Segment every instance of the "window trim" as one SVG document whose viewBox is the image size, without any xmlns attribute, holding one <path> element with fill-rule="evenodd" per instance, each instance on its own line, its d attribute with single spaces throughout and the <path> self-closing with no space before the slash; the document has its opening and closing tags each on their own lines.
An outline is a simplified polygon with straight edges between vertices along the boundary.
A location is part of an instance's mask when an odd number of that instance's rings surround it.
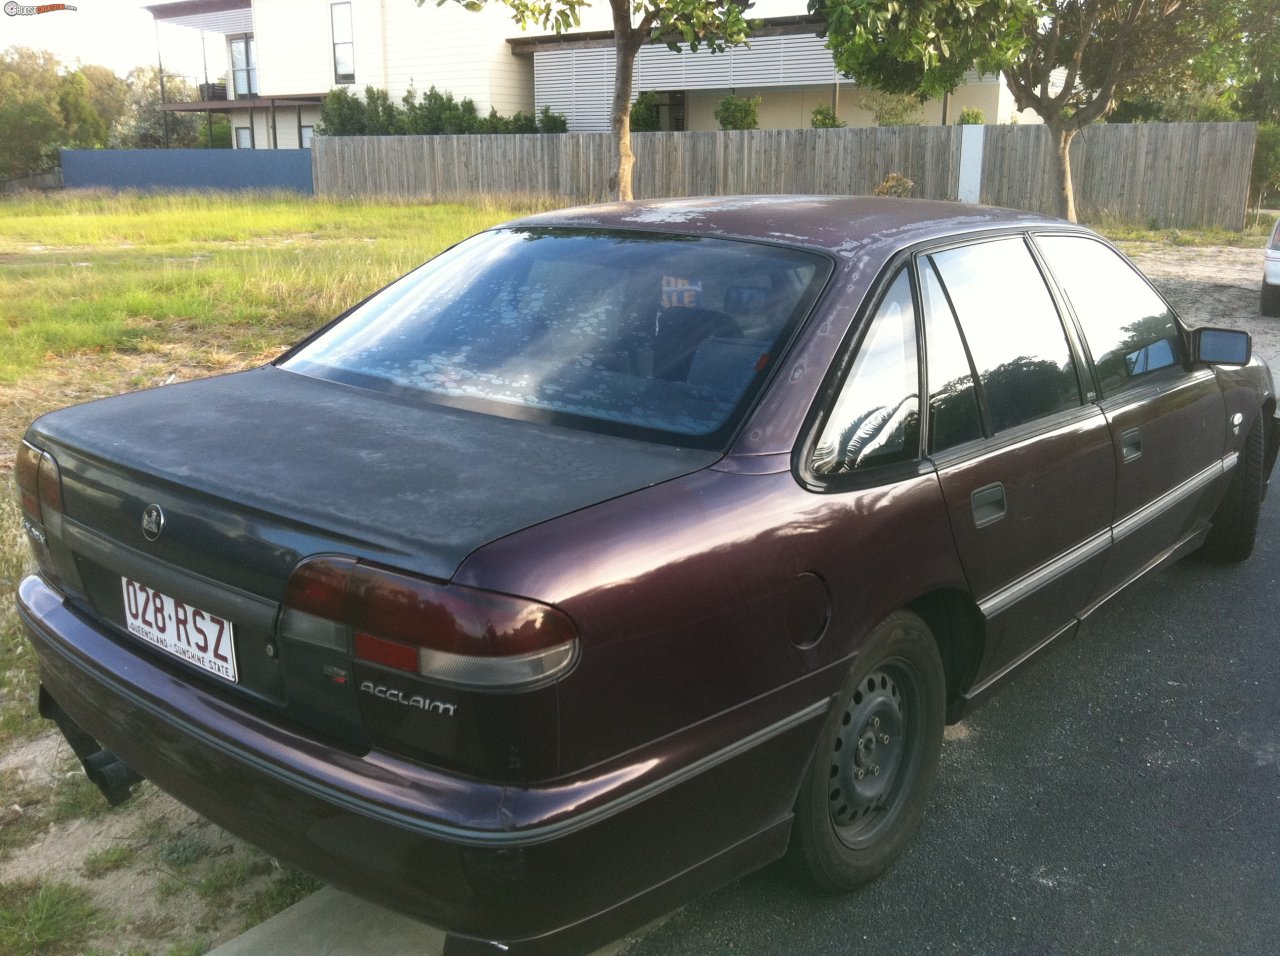
<svg viewBox="0 0 1280 956">
<path fill-rule="evenodd" d="M 227 37 L 228 69 L 232 99 L 252 99 L 258 97 L 257 80 L 257 64 L 255 34 L 251 32 L 231 35 Z M 232 48 L 238 42 L 243 42 L 245 46 L 245 59 L 246 67 L 242 69 L 235 69 Z M 238 73 L 245 73 L 247 93 L 241 94 L 236 87 L 236 77 Z"/>
<path fill-rule="evenodd" d="M 916 339 L 917 388 L 924 379 L 924 353 L 918 279 L 912 264 L 913 250 L 900 250 L 887 262 L 871 285 L 856 314 L 813 402 L 792 452 L 792 473 L 803 487 L 812 492 L 835 493 L 884 485 L 929 473 L 933 470 L 921 448 L 923 428 L 918 430 L 916 456 L 908 460 L 871 465 L 864 469 L 835 474 L 820 473 L 813 470 L 813 455 L 831 412 L 854 367 L 857 355 L 870 332 L 875 316 L 892 289 L 901 271 L 906 270 L 911 291 Z"/>
<path fill-rule="evenodd" d="M 1087 353 L 1073 313 L 1065 309 L 1055 275 L 1043 263 L 1033 240 L 1036 235 L 1065 235 L 1096 239 L 1093 233 L 1066 225 L 1062 228 L 1007 226 L 927 239 L 908 245 L 891 256 L 871 283 L 816 394 L 791 453 L 792 476 L 806 490 L 819 494 L 841 493 L 887 485 L 934 472 L 938 464 L 922 445 L 917 460 L 872 466 L 864 470 L 835 475 L 819 474 L 812 469 L 812 456 L 826 420 L 871 326 L 871 322 L 901 268 L 909 268 L 916 321 L 918 378 L 921 391 L 921 443 L 928 433 L 927 368 L 928 344 L 923 326 L 923 314 L 916 258 L 952 249 L 1014 237 L 1021 238 L 1041 275 L 1058 315 L 1075 367 L 1082 403 L 951 448 L 938 455 L 937 462 L 952 464 L 984 455 L 1003 447 L 1097 414 L 1097 398 L 1088 398 L 1094 375 L 1091 355 Z M 985 429 L 989 428 L 985 399 L 979 403 Z M 1185 327 L 1175 310 L 1174 315 L 1185 334 Z"/>
<path fill-rule="evenodd" d="M 354 85 L 356 81 L 355 76 L 354 49 L 354 21 L 352 4 L 351 0 L 337 0 L 330 4 L 331 49 L 333 66 L 334 84 L 339 85 Z M 337 40 L 336 17 L 339 7 L 346 7 L 347 31 L 352 39 L 341 41 Z M 338 73 L 338 46 L 345 46 L 350 48 L 351 73 Z"/>
</svg>

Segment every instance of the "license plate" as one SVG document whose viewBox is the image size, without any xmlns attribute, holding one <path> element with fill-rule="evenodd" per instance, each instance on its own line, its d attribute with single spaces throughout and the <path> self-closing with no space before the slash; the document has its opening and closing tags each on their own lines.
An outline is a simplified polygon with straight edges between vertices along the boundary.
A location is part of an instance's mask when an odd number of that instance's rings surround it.
<svg viewBox="0 0 1280 956">
<path fill-rule="evenodd" d="M 216 615 L 174 599 L 124 576 L 122 582 L 126 626 L 130 632 L 172 655 L 194 664 L 231 682 L 237 681 L 232 624 Z"/>
</svg>

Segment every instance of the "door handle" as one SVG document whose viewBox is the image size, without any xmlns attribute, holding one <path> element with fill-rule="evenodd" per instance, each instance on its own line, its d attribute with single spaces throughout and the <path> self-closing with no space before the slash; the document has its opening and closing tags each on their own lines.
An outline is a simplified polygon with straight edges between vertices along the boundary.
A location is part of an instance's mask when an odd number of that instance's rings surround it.
<svg viewBox="0 0 1280 956">
<path fill-rule="evenodd" d="M 974 490 L 971 494 L 971 504 L 976 528 L 982 528 L 1002 519 L 1006 512 L 1006 499 L 1004 487 L 1000 481 Z"/>
<path fill-rule="evenodd" d="M 1142 451 L 1141 429 L 1136 427 L 1124 431 L 1121 435 L 1122 460 L 1126 463 L 1133 461 L 1141 457 Z"/>
</svg>

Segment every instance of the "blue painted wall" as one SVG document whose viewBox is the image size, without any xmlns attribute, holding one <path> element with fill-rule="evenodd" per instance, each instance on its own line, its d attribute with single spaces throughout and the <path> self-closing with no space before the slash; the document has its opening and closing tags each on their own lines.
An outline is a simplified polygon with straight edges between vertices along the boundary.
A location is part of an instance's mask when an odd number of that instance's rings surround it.
<svg viewBox="0 0 1280 956">
<path fill-rule="evenodd" d="M 313 194 L 311 151 L 307 149 L 263 150 L 201 149 L 152 149 L 148 150 L 61 150 L 64 185 L 68 188 L 106 188 L 152 190 L 200 190 L 283 189 Z"/>
</svg>

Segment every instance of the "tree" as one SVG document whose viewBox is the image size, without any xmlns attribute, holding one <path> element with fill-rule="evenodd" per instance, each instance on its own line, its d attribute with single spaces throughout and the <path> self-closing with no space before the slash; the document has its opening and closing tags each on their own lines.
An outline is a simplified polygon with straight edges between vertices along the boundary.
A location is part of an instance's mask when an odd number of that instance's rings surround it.
<svg viewBox="0 0 1280 956">
<path fill-rule="evenodd" d="M 0 153 L 0 179 L 13 178 L 56 166 L 57 149 L 65 137 L 66 129 L 58 97 L 61 84 L 58 61 L 51 53 L 19 47 L 11 47 L 0 54 Z"/>
<path fill-rule="evenodd" d="M 128 94 L 128 83 L 105 66 L 90 64 L 81 67 L 79 71 L 85 78 L 89 87 L 89 97 L 94 110 L 101 119 L 109 135 L 125 113 Z"/>
<path fill-rule="evenodd" d="M 171 112 L 167 114 L 159 108 L 162 102 L 159 71 L 156 67 L 147 66 L 131 69 L 126 80 L 128 88 L 124 112 L 112 133 L 112 144 L 119 147 L 136 149 L 194 147 L 200 144 L 199 128 L 202 121 L 197 114 L 186 112 Z M 176 102 L 195 100 L 195 90 L 179 77 L 165 74 L 165 99 Z"/>
<path fill-rule="evenodd" d="M 968 69 L 1002 74 L 1020 110 L 1032 109 L 1045 121 L 1054 139 L 1059 186 L 1058 214 L 1076 220 L 1069 151 L 1077 132 L 1111 113 L 1119 97 L 1182 89 L 1226 68 L 1230 49 L 1239 44 L 1246 0 L 973 0 L 961 4 L 945 0 L 911 0 L 905 3 L 867 5 L 866 0 L 810 0 L 810 10 L 827 18 L 828 44 L 841 71 L 859 81 L 890 92 L 936 95 L 955 89 Z"/>
<path fill-rule="evenodd" d="M 663 42 L 674 51 L 679 51 L 682 42 L 695 52 L 704 47 L 712 52 L 721 52 L 728 47 L 747 44 L 750 26 L 744 15 L 745 5 L 735 0 L 609 0 L 614 26 L 615 76 L 611 120 L 613 140 L 609 189 L 618 200 L 631 199 L 634 158 L 630 142 L 630 119 L 635 60 L 644 43 Z M 560 33 L 579 23 L 579 11 L 590 0 L 495 0 L 510 8 L 514 20 L 523 27 L 533 25 Z M 489 0 L 452 0 L 473 11 L 482 9 Z M 438 7 L 451 0 L 437 0 Z M 415 0 L 420 7 L 426 0 Z"/>
<path fill-rule="evenodd" d="M 59 82 L 58 101 L 66 133 L 63 145 L 81 148 L 89 148 L 106 145 L 108 129 L 106 123 L 93 107 L 89 82 L 81 70 L 63 76 Z"/>
</svg>

